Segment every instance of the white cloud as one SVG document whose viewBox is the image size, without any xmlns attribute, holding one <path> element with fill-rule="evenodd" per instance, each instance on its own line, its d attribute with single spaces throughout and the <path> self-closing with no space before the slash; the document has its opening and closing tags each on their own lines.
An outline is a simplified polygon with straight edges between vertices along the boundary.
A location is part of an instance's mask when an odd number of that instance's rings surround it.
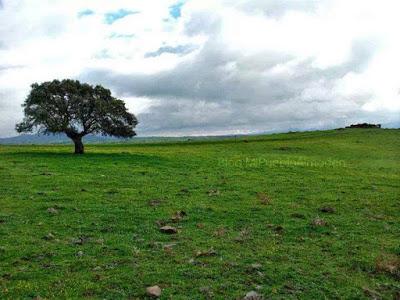
<svg viewBox="0 0 400 300">
<path fill-rule="evenodd" d="M 20 107 L 31 83 L 61 78 L 85 78 L 93 82 L 101 82 L 125 100 L 130 108 L 139 115 L 141 133 L 214 133 L 244 131 L 321 128 L 365 120 L 399 125 L 400 101 L 400 59 L 400 43 L 397 30 L 400 26 L 400 20 L 397 15 L 400 5 L 396 1 L 382 0 L 346 1 L 342 0 L 298 1 L 242 0 L 187 0 L 181 8 L 181 18 L 173 18 L 170 14 L 170 7 L 180 1 L 170 0 L 95 0 L 78 1 L 56 0 L 4 0 L 0 12 L 0 136 L 14 134 L 13 127 L 22 114 Z M 134 12 L 107 24 L 104 15 L 121 10 Z M 145 55 L 162 49 L 171 49 L 162 55 Z M 180 54 L 176 52 L 188 45 L 194 50 Z M 86 9 L 94 13 L 79 16 Z"/>
</svg>

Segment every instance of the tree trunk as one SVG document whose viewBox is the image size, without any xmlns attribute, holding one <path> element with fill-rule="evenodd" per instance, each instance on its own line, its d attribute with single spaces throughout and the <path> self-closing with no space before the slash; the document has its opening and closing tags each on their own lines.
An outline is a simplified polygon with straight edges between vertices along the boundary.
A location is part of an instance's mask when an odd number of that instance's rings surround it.
<svg viewBox="0 0 400 300">
<path fill-rule="evenodd" d="M 75 152 L 73 153 L 78 154 L 84 154 L 84 146 L 82 142 L 82 138 L 80 137 L 76 137 L 78 138 L 74 138 L 73 141 L 75 145 Z"/>
</svg>

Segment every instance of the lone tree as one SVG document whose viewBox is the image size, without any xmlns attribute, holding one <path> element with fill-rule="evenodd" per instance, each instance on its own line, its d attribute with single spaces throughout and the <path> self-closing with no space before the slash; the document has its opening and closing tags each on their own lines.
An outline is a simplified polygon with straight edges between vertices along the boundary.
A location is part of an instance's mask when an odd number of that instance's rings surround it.
<svg viewBox="0 0 400 300">
<path fill-rule="evenodd" d="M 110 90 L 98 85 L 94 86 L 74 80 L 67 79 L 62 81 L 56 80 L 40 84 L 36 83 L 32 84 L 30 93 L 22 106 L 24 109 L 25 116 L 22 122 L 16 125 L 16 130 L 21 133 L 24 132 L 31 132 L 35 130 L 39 132 L 47 134 L 52 133 L 65 133 L 75 143 L 75 154 L 84 154 L 84 147 L 82 141 L 82 137 L 88 134 L 99 134 L 120 137 L 132 137 L 136 135 L 134 129 L 138 122 L 135 116 L 128 112 L 123 101 L 112 97 Z"/>
</svg>

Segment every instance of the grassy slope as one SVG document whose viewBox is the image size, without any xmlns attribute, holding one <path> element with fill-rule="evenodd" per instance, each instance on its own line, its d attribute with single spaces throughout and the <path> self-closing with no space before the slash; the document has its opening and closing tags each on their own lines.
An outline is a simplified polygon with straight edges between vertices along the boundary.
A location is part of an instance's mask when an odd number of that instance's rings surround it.
<svg viewBox="0 0 400 300">
<path fill-rule="evenodd" d="M 104 145 L 88 146 L 86 156 L 73 156 L 69 146 L 0 146 L 0 298 L 26 298 L 39 296 L 43 298 L 144 298 L 146 286 L 157 284 L 163 288 L 163 299 L 204 299 L 212 294 L 215 299 L 235 299 L 258 287 L 260 293 L 273 298 L 362 298 L 375 293 L 390 299 L 400 288 L 398 277 L 400 222 L 400 131 L 371 129 L 299 133 L 252 137 L 247 141 L 200 142 L 150 145 Z M 156 220 L 168 220 L 176 210 L 184 210 L 189 216 L 176 225 L 180 230 L 176 236 L 159 233 Z M 205 251 L 212 248 L 217 252 L 215 256 L 194 258 L 197 251 Z M 328 222 L 328 226 L 316 227 L 309 224 L 318 216 Z M 266 193 L 272 202 L 264 206 L 257 197 L 258 192 Z M 331 206 L 337 210 L 332 214 L 319 212 L 320 206 Z M 152 199 L 164 199 L 160 206 L 152 207 L 147 203 Z M 58 214 L 49 214 L 47 208 L 57 208 Z M 163 249 L 164 244 L 175 244 L 170 251 Z M 55 239 L 42 239 L 51 232 Z M 209 195 L 209 190 L 219 190 L 215 195 Z M 257 268 L 251 267 L 255 262 L 262 265 Z M 84 239 L 82 246 L 76 239 Z"/>
</svg>

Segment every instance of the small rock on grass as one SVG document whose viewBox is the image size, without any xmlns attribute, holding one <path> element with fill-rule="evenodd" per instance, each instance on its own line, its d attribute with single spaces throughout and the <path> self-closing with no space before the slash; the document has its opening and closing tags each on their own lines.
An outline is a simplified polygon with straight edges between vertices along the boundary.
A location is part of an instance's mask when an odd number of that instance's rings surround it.
<svg viewBox="0 0 400 300">
<path fill-rule="evenodd" d="M 206 251 L 197 251 L 196 253 L 196 257 L 200 257 L 213 256 L 217 254 L 215 250 L 212 248 Z"/>
<path fill-rule="evenodd" d="M 160 230 L 162 233 L 169 234 L 175 234 L 177 233 L 177 229 L 175 227 L 169 226 L 164 226 L 160 228 Z"/>
<path fill-rule="evenodd" d="M 175 222 L 179 222 L 180 221 L 186 216 L 187 216 L 186 212 L 184 211 L 177 211 L 177 213 L 176 211 L 172 217 L 171 216 L 171 221 Z"/>
<path fill-rule="evenodd" d="M 161 292 L 162 292 L 160 287 L 156 285 L 155 286 L 147 287 L 146 290 L 146 294 L 150 297 L 155 298 L 159 298 L 161 296 Z"/>
<path fill-rule="evenodd" d="M 165 252 L 171 252 L 173 251 L 173 247 L 177 245 L 175 244 L 166 244 L 162 246 L 164 247 L 163 248 Z"/>
<path fill-rule="evenodd" d="M 148 205 L 154 207 L 161 205 L 161 203 L 164 201 L 161 199 L 151 199 L 153 200 L 149 200 Z"/>
<path fill-rule="evenodd" d="M 381 299 L 382 297 L 378 292 L 367 287 L 363 287 L 363 291 L 365 295 L 371 299 Z"/>
<path fill-rule="evenodd" d="M 58 210 L 56 208 L 50 207 L 52 208 L 48 208 L 47 211 L 49 214 L 54 214 L 52 215 L 57 214 L 58 214 Z"/>
<path fill-rule="evenodd" d="M 210 287 L 201 287 L 199 290 L 201 293 L 207 297 L 207 299 L 209 299 L 213 298 L 213 293 Z"/>
<path fill-rule="evenodd" d="M 48 233 L 47 235 L 42 238 L 45 240 L 51 241 L 49 240 L 54 240 L 55 236 L 51 233 Z"/>
<path fill-rule="evenodd" d="M 335 208 L 328 206 L 323 206 L 325 207 L 321 207 L 319 210 L 324 213 L 334 213 L 336 212 Z"/>
<path fill-rule="evenodd" d="M 258 194 L 257 192 L 257 198 L 261 201 L 259 202 L 263 205 L 267 205 L 271 203 L 271 199 L 264 193 L 259 192 Z"/>
<path fill-rule="evenodd" d="M 263 296 L 254 291 L 251 291 L 246 294 L 246 296 L 242 299 L 245 300 L 262 300 L 264 299 Z"/>
<path fill-rule="evenodd" d="M 275 232 L 279 234 L 283 233 L 284 229 L 281 225 L 279 225 L 275 227 L 274 230 Z"/>
<path fill-rule="evenodd" d="M 258 270 L 262 268 L 262 265 L 259 263 L 254 263 L 250 265 L 251 269 L 256 270 Z"/>
<path fill-rule="evenodd" d="M 212 189 L 208 191 L 208 195 L 209 197 L 218 196 L 220 195 L 220 191 L 217 189 Z"/>
<path fill-rule="evenodd" d="M 312 225 L 316 227 L 322 227 L 327 225 L 327 222 L 324 220 L 318 217 L 316 218 L 312 221 Z"/>
<path fill-rule="evenodd" d="M 89 241 L 89 238 L 84 236 L 82 236 L 77 238 L 76 238 L 71 241 L 72 244 L 75 245 L 82 245 Z"/>
<path fill-rule="evenodd" d="M 220 228 L 218 229 L 215 231 L 214 231 L 213 235 L 216 237 L 221 237 L 225 235 L 226 233 L 226 229 L 224 228 Z"/>
</svg>

